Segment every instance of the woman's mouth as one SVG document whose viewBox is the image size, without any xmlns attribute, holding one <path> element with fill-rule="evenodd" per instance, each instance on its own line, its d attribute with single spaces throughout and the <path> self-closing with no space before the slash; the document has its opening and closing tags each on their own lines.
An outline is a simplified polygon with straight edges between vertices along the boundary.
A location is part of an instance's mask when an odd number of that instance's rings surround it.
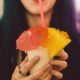
<svg viewBox="0 0 80 80">
<path fill-rule="evenodd" d="M 32 0 L 36 3 L 39 3 L 39 0 Z M 44 0 L 41 1 L 43 2 Z"/>
</svg>

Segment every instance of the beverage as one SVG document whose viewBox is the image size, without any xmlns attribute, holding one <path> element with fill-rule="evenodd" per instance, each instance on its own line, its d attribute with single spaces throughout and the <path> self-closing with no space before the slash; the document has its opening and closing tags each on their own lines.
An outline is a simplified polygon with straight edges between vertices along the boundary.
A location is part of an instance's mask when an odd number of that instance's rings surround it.
<svg viewBox="0 0 80 80">
<path fill-rule="evenodd" d="M 50 59 L 48 53 L 48 49 L 47 48 L 43 48 L 41 47 L 34 50 L 30 51 L 27 52 L 28 56 L 28 60 L 31 60 L 33 57 L 38 56 L 40 57 L 40 59 L 38 63 L 36 64 L 34 64 L 36 65 L 32 67 L 30 71 L 31 74 L 35 73 L 37 71 L 43 66 L 48 63 Z"/>
<path fill-rule="evenodd" d="M 39 70 L 40 68 L 49 62 L 49 60 L 51 60 L 55 56 L 63 49 L 71 42 L 71 40 L 68 34 L 66 34 L 68 33 L 55 28 L 48 28 L 46 32 L 46 29 L 37 27 L 32 27 L 34 28 L 31 28 L 23 32 L 20 36 L 16 41 L 17 49 L 18 49 L 22 51 L 27 52 L 28 56 L 28 60 L 31 60 L 33 57 L 38 56 L 40 57 L 40 61 L 36 64 L 35 65 L 30 71 L 31 73 L 32 74 Z"/>
</svg>

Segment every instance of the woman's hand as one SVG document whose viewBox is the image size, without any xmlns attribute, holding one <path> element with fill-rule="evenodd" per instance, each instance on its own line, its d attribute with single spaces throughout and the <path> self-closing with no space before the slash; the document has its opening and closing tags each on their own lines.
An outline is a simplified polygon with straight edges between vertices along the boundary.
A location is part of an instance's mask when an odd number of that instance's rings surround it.
<svg viewBox="0 0 80 80">
<path fill-rule="evenodd" d="M 51 80 L 52 77 L 52 75 L 55 80 L 59 80 L 62 79 L 63 75 L 61 72 L 63 70 L 67 67 L 67 62 L 66 61 L 68 58 L 68 54 L 63 50 L 61 50 L 58 54 L 58 55 L 54 57 L 54 59 L 49 62 L 52 66 L 52 68 L 48 69 L 46 73 L 42 76 L 41 75 L 41 80 Z"/>
<path fill-rule="evenodd" d="M 60 52 L 56 57 L 55 55 L 54 59 L 49 62 L 53 67 L 52 72 L 51 70 L 52 75 L 56 76 L 56 80 L 58 79 L 62 79 L 63 75 L 61 72 L 63 70 L 67 67 L 67 63 L 66 60 L 68 59 L 68 55 L 67 52 L 66 52 L 64 50 L 60 51 Z"/>
<path fill-rule="evenodd" d="M 49 71 L 48 69 L 47 71 L 42 77 L 41 76 L 42 80 L 49 80 L 47 79 L 48 76 L 49 78 L 49 79 L 50 80 L 53 75 L 55 77 L 52 77 L 56 79 L 54 80 L 58 80 L 62 79 L 63 75 L 61 72 L 63 70 L 67 67 L 67 62 L 66 61 L 68 58 L 68 54 L 63 50 L 61 51 L 60 51 L 58 55 L 54 57 L 54 59 L 49 62 L 52 66 L 53 68 Z M 45 77 L 46 77 L 46 79 L 44 79 Z"/>
<path fill-rule="evenodd" d="M 63 50 L 61 51 L 60 52 L 54 59 L 49 62 L 49 64 L 48 64 L 43 67 L 38 71 L 34 74 L 33 75 L 25 76 L 20 73 L 19 74 L 19 70 L 18 65 L 16 68 L 12 76 L 12 80 L 39 80 L 39 78 L 42 80 L 51 80 L 53 74 L 56 78 L 55 80 L 60 79 L 63 77 L 63 74 L 60 72 L 67 67 L 67 62 L 66 61 L 68 57 L 68 54 Z M 27 74 L 28 72 L 31 68 L 32 67 L 39 61 L 39 57 L 35 57 L 30 61 L 28 62 L 26 57 L 25 59 L 20 65 L 20 69 L 21 67 L 20 71 L 21 69 L 22 73 Z M 53 68 L 51 66 L 52 64 Z"/>
<path fill-rule="evenodd" d="M 33 74 L 28 76 L 26 75 L 24 74 L 26 74 L 30 71 L 31 67 L 32 67 L 39 61 L 39 57 L 34 57 L 32 60 L 28 61 L 27 60 L 27 56 L 24 61 L 18 66 L 16 67 L 15 71 L 14 71 L 12 76 L 12 80 L 40 80 L 38 79 L 48 71 L 46 70 L 51 70 L 52 66 L 49 64 L 47 64 L 38 71 L 37 72 Z M 50 80 L 51 79 L 51 75 L 46 75 L 48 76 L 43 79 L 44 80 Z"/>
</svg>

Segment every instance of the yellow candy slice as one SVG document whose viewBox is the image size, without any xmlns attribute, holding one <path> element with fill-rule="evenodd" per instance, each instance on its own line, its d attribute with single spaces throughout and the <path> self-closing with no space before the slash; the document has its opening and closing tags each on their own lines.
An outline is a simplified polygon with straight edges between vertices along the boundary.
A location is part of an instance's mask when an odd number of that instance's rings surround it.
<svg viewBox="0 0 80 80">
<path fill-rule="evenodd" d="M 48 28 L 48 38 L 45 42 L 44 44 L 43 42 L 43 47 L 48 48 L 49 53 L 48 51 L 49 55 L 50 58 L 51 56 L 51 58 L 58 54 L 59 51 L 61 50 L 71 42 L 71 38 L 70 40 L 68 33 L 67 35 L 67 32 L 61 31 L 59 29 L 53 28 Z"/>
</svg>

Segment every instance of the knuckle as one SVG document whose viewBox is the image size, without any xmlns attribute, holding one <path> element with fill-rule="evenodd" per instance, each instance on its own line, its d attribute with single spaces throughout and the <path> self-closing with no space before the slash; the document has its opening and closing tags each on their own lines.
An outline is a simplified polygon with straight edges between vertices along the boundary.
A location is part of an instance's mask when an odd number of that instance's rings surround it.
<svg viewBox="0 0 80 80">
<path fill-rule="evenodd" d="M 36 76 L 30 76 L 25 80 L 37 80 L 38 77 Z"/>
<path fill-rule="evenodd" d="M 30 69 L 30 65 L 25 65 L 25 69 L 29 70 Z"/>
<path fill-rule="evenodd" d="M 42 74 L 46 71 L 44 69 L 40 71 L 40 74 Z"/>
<path fill-rule="evenodd" d="M 68 65 L 66 61 L 65 60 L 63 65 L 65 69 L 66 68 L 67 68 Z"/>
<path fill-rule="evenodd" d="M 67 52 L 64 53 L 66 53 L 65 58 L 66 61 L 69 57 Z"/>
<path fill-rule="evenodd" d="M 12 80 L 18 80 L 20 79 L 16 76 L 12 76 Z"/>
<path fill-rule="evenodd" d="M 52 69 L 52 66 L 49 64 L 41 70 L 41 73 L 45 73 L 46 72 L 50 69 Z"/>
<path fill-rule="evenodd" d="M 35 57 L 28 62 L 30 64 L 28 65 L 33 65 L 37 63 L 39 60 L 39 58 L 37 57 Z"/>
<path fill-rule="evenodd" d="M 69 56 L 68 57 L 68 53 L 65 51 L 63 51 L 64 59 L 65 60 L 67 60 Z"/>
<path fill-rule="evenodd" d="M 34 77 L 30 80 L 36 80 L 36 78 Z"/>
<path fill-rule="evenodd" d="M 31 60 L 29 64 L 31 65 L 35 65 L 34 64 L 38 62 L 36 61 L 38 60 L 34 59 L 32 60 Z"/>
<path fill-rule="evenodd" d="M 21 68 L 21 70 L 23 73 L 27 73 L 29 71 L 30 67 L 28 66 L 24 66 L 26 67 Z"/>
<path fill-rule="evenodd" d="M 56 70 L 53 70 L 52 74 L 57 77 L 57 78 L 62 79 L 63 75 L 62 73 Z"/>
<path fill-rule="evenodd" d="M 38 60 L 39 62 L 39 57 L 34 57 L 31 61 L 31 62 L 36 63 Z"/>
<path fill-rule="evenodd" d="M 63 74 L 61 73 L 59 73 L 59 78 L 62 79 L 63 78 Z"/>
<path fill-rule="evenodd" d="M 26 66 L 26 69 L 24 73 L 27 73 L 30 69 L 29 65 L 27 68 Z"/>
</svg>

